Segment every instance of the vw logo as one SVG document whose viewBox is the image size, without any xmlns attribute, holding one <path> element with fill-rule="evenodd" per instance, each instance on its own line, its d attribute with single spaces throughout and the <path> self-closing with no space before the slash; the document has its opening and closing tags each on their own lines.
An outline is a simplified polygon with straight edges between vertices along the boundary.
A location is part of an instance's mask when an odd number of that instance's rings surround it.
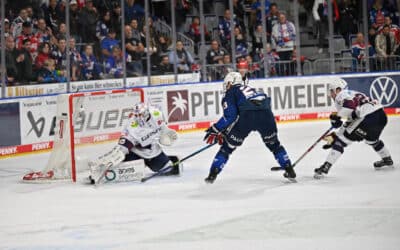
<svg viewBox="0 0 400 250">
<path fill-rule="evenodd" d="M 382 105 L 386 107 L 391 105 L 397 100 L 398 96 L 398 88 L 395 81 L 392 78 L 388 77 L 379 77 L 374 80 L 371 84 L 370 89 L 370 96 L 374 99 L 378 100 Z"/>
</svg>

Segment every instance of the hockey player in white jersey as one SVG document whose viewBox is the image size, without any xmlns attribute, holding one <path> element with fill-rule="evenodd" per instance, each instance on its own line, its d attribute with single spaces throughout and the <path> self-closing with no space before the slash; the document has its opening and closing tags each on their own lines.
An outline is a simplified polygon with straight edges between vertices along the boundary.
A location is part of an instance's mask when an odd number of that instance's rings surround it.
<svg viewBox="0 0 400 250">
<path fill-rule="evenodd" d="M 160 145 L 170 146 L 177 138 L 177 132 L 167 127 L 160 110 L 154 107 L 150 107 L 143 103 L 139 103 L 134 105 L 133 111 L 124 129 L 117 145 L 110 151 L 99 157 L 94 161 L 88 162 L 91 169 L 89 179 L 92 184 L 94 184 L 102 179 L 106 170 L 118 169 L 126 162 L 137 161 L 141 161 L 154 172 L 158 172 L 165 167 L 172 165 L 172 162 L 178 162 L 177 156 L 167 156 L 163 151 Z M 179 175 L 179 165 L 173 168 L 162 175 Z"/>
<path fill-rule="evenodd" d="M 325 138 L 329 142 L 322 148 L 327 149 L 331 149 L 325 161 L 321 167 L 315 169 L 315 178 L 321 178 L 324 174 L 328 174 L 330 168 L 339 158 L 344 153 L 344 148 L 354 142 L 358 142 L 363 141 L 374 149 L 381 158 L 381 160 L 374 163 L 375 169 L 379 169 L 385 166 L 393 166 L 393 161 L 389 152 L 380 138 L 382 132 L 387 123 L 387 117 L 381 104 L 362 93 L 347 89 L 347 83 L 342 79 L 338 79 L 329 84 L 329 88 L 330 94 L 334 101 L 337 112 L 330 115 L 332 127 L 339 129 L 336 133 L 332 133 Z M 343 123 L 342 118 L 347 120 Z"/>
</svg>

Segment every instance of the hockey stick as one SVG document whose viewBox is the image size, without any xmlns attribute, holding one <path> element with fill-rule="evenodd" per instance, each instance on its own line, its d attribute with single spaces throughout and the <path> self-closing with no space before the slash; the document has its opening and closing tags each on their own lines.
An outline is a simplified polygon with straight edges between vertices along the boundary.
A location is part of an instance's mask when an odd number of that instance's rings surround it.
<svg viewBox="0 0 400 250">
<path fill-rule="evenodd" d="M 141 182 L 144 182 L 157 176 L 161 175 L 174 167 L 178 165 L 184 161 L 194 156 L 211 147 L 215 145 L 216 143 L 212 144 L 210 144 L 205 146 L 198 150 L 185 157 L 182 159 L 175 162 L 171 165 L 164 168 L 159 171 L 141 179 Z"/>
<path fill-rule="evenodd" d="M 298 158 L 292 165 L 292 167 L 295 167 L 310 151 L 326 136 L 333 128 L 334 127 L 330 127 L 326 132 L 317 139 L 317 141 L 308 148 L 305 153 Z M 283 168 L 276 166 L 271 168 L 271 171 L 275 171 L 284 170 Z"/>
</svg>

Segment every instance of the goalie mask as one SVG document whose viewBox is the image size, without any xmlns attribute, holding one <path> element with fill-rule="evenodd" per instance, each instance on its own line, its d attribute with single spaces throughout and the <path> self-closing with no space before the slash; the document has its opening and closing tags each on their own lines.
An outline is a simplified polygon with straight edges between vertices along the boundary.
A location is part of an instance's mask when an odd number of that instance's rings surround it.
<svg viewBox="0 0 400 250">
<path fill-rule="evenodd" d="M 229 88 L 230 86 L 235 85 L 242 85 L 243 83 L 242 77 L 240 73 L 236 72 L 230 72 L 225 76 L 223 84 L 223 89 L 225 93 Z"/>
<path fill-rule="evenodd" d="M 150 119 L 150 113 L 149 109 L 147 105 L 143 103 L 137 103 L 136 105 L 135 103 L 132 113 L 132 117 L 136 117 L 135 118 L 140 120 L 147 121 Z"/>
</svg>

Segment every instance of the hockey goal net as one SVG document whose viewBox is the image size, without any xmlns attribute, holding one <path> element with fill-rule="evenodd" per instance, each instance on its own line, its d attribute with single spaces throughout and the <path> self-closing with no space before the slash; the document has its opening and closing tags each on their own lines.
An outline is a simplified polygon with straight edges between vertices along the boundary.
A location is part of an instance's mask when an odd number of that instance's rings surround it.
<svg viewBox="0 0 400 250">
<path fill-rule="evenodd" d="M 140 102 L 144 102 L 144 94 L 142 89 L 136 88 L 130 89 L 90 92 L 86 92 L 70 94 L 62 94 L 57 97 L 56 126 L 54 135 L 53 148 L 51 152 L 46 166 L 42 171 L 29 173 L 23 177 L 23 181 L 28 182 L 42 182 L 60 180 L 71 180 L 76 183 L 78 172 L 87 170 L 87 161 L 84 161 L 98 152 L 91 150 L 90 156 L 77 149 L 79 145 L 86 145 L 93 146 L 99 142 L 116 140 L 120 137 L 123 126 L 128 119 L 134 104 Z"/>
</svg>

